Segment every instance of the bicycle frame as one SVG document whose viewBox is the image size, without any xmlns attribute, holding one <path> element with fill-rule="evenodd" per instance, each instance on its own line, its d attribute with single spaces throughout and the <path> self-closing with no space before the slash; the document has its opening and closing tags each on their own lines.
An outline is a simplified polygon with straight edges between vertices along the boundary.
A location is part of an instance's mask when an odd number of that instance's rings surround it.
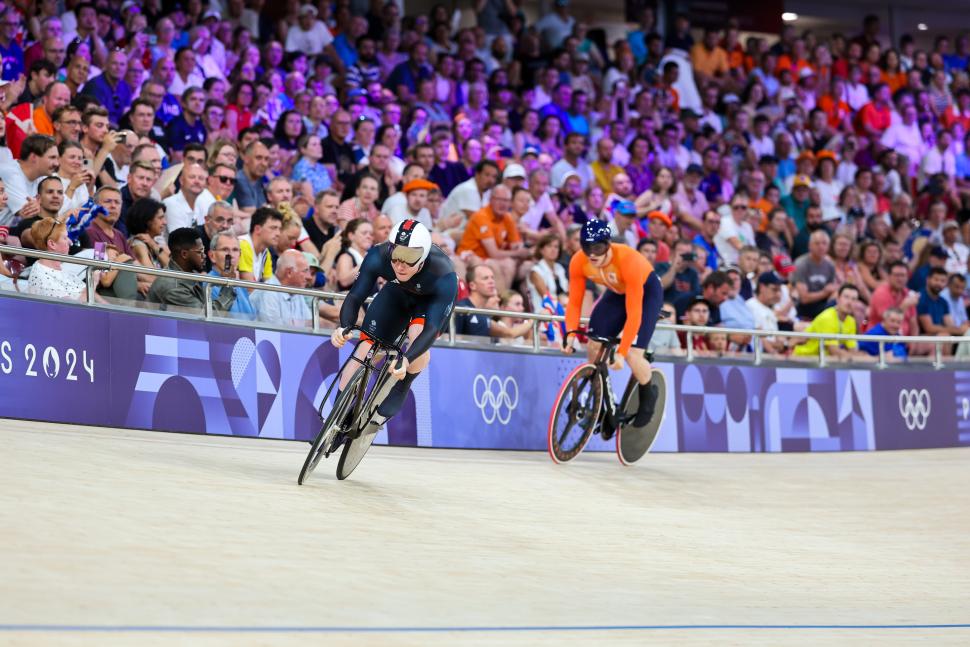
<svg viewBox="0 0 970 647">
<path fill-rule="evenodd" d="M 359 436 L 360 432 L 372 422 L 377 409 L 373 400 L 379 390 L 379 386 L 385 381 L 387 374 L 390 370 L 391 352 L 397 353 L 397 357 L 403 357 L 402 345 L 407 336 L 406 329 L 393 344 L 373 337 L 369 337 L 370 346 L 363 358 L 356 357 L 356 347 L 348 359 L 341 368 L 334 383 L 338 383 L 348 363 L 354 361 L 361 365 L 365 371 L 359 387 L 360 391 L 356 397 L 351 419 L 358 419 L 362 411 L 369 411 L 367 420 L 356 426 L 354 437 Z M 375 370 L 379 372 L 373 387 L 368 394 L 366 390 Z M 374 364 L 375 359 L 379 355 L 389 356 L 379 368 Z M 345 332 L 360 331 L 359 327 L 348 328 Z"/>
</svg>

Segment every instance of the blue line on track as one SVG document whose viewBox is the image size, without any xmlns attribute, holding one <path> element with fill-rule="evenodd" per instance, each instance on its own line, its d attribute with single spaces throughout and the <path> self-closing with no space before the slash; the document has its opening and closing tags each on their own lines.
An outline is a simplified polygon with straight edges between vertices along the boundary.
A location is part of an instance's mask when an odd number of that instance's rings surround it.
<svg viewBox="0 0 970 647">
<path fill-rule="evenodd" d="M 450 627 L 418 626 L 407 627 L 273 626 L 183 626 L 153 625 L 55 625 L 33 624 L 0 624 L 0 632 L 63 632 L 96 633 L 100 632 L 119 633 L 361 633 L 451 633 L 455 632 L 476 633 L 545 632 L 680 631 L 689 630 L 904 630 L 927 629 L 970 629 L 970 623 L 964 624 L 805 624 L 780 625 L 758 624 L 660 625 L 539 626 L 454 626 Z"/>
</svg>

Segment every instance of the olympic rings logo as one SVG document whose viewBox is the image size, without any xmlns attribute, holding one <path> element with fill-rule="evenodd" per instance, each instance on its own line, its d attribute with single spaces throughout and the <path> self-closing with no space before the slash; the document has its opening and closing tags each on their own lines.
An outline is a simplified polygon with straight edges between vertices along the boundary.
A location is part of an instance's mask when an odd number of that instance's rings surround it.
<svg viewBox="0 0 970 647">
<path fill-rule="evenodd" d="M 473 383 L 473 396 L 476 405 L 480 410 L 483 419 L 486 424 L 492 424 L 496 420 L 503 425 L 507 425 L 511 419 L 512 411 L 517 407 L 519 396 L 518 386 L 514 378 L 508 375 L 504 380 L 494 374 L 487 379 L 481 374 L 477 374 Z"/>
<path fill-rule="evenodd" d="M 912 389 L 908 390 L 904 389 L 899 392 L 899 411 L 907 428 L 911 431 L 918 429 L 923 430 L 927 424 L 931 409 L 931 397 L 929 393 L 926 389 Z"/>
</svg>

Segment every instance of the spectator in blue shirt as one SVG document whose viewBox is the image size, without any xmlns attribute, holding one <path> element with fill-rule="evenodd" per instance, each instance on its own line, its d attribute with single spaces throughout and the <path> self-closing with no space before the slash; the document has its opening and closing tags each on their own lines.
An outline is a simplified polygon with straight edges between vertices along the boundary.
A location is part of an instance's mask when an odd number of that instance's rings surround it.
<svg viewBox="0 0 970 647">
<path fill-rule="evenodd" d="M 24 72 L 24 54 L 23 50 L 16 40 L 16 35 L 21 25 L 20 13 L 11 5 L 7 10 L 0 15 L 0 57 L 2 57 L 2 81 L 16 81 Z"/>
<path fill-rule="evenodd" d="M 185 90 L 182 96 L 183 113 L 169 121 L 166 131 L 166 137 L 169 143 L 172 161 L 181 162 L 186 144 L 193 143 L 204 144 L 206 139 L 206 131 L 202 119 L 202 115 L 205 105 L 205 93 L 201 88 L 193 86 Z"/>
<path fill-rule="evenodd" d="M 889 308 L 882 314 L 882 322 L 871 328 L 863 334 L 869 336 L 895 336 L 900 334 L 905 315 L 899 308 Z M 903 360 L 908 357 L 908 351 L 906 345 L 900 342 L 884 343 L 886 355 Z M 863 341 L 858 344 L 859 349 L 873 356 L 879 356 L 879 345 L 877 341 Z"/>
<path fill-rule="evenodd" d="M 964 296 L 967 286 L 967 281 L 964 275 L 957 273 L 952 273 L 948 279 L 947 288 L 941 293 L 941 297 L 946 301 L 955 326 L 961 326 L 968 321 L 967 305 Z"/>
<path fill-rule="evenodd" d="M 132 91 L 125 79 L 128 66 L 128 54 L 122 50 L 115 50 L 109 55 L 106 68 L 102 74 L 85 83 L 81 93 L 93 97 L 109 111 L 109 120 L 113 127 L 117 127 L 132 101 Z"/>
<path fill-rule="evenodd" d="M 415 97 L 417 90 L 417 82 L 424 78 L 433 78 L 434 71 L 428 62 L 428 45 L 422 41 L 417 41 L 412 47 L 408 60 L 396 66 L 389 76 L 385 85 L 397 94 L 401 101 L 409 102 Z"/>
<path fill-rule="evenodd" d="M 210 241 L 208 256 L 212 266 L 209 275 L 238 279 L 238 263 L 241 251 L 238 239 L 232 231 L 222 231 L 213 235 Z M 235 298 L 228 311 L 231 317 L 252 320 L 256 318 L 256 312 L 249 299 L 249 293 L 244 287 L 226 287 L 213 285 L 211 289 L 212 299 L 217 300 L 222 289 L 229 289 L 235 291 Z"/>
<path fill-rule="evenodd" d="M 926 287 L 928 278 L 931 272 L 936 269 L 944 270 L 944 275 L 946 274 L 944 266 L 949 257 L 945 249 L 941 246 L 937 245 L 933 245 L 930 249 L 925 263 L 920 264 L 912 274 L 908 282 L 907 287 L 912 290 L 917 291 L 921 291 Z M 928 242 L 925 244 L 929 245 L 932 243 Z"/>
<path fill-rule="evenodd" d="M 925 289 L 917 305 L 917 313 L 920 326 L 923 335 L 932 336 L 960 336 L 966 333 L 970 326 L 970 322 L 965 322 L 960 326 L 955 325 L 947 303 L 941 295 L 947 284 L 947 273 L 942 267 L 935 267 L 930 270 Z M 949 355 L 953 353 L 951 345 L 945 345 L 943 349 L 944 354 Z"/>
</svg>

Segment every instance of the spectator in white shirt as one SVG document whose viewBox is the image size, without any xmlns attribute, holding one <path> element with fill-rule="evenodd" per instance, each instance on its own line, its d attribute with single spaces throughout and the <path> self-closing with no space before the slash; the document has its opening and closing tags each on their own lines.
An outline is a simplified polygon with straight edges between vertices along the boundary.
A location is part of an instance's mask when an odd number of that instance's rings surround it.
<svg viewBox="0 0 970 647">
<path fill-rule="evenodd" d="M 773 272 L 764 272 L 758 278 L 755 295 L 747 300 L 746 304 L 754 318 L 756 330 L 773 331 L 778 331 L 778 320 L 774 308 L 780 301 L 782 296 L 781 288 L 782 280 Z M 783 353 L 786 348 L 785 338 L 762 337 L 761 342 L 765 350 L 770 353 Z"/>
<path fill-rule="evenodd" d="M 884 147 L 893 149 L 898 153 L 906 157 L 909 164 L 910 172 L 915 174 L 919 166 L 926 147 L 921 134 L 917 116 L 917 109 L 913 106 L 906 106 L 903 111 L 901 122 L 890 126 L 882 135 L 880 142 Z"/>
<path fill-rule="evenodd" d="M 208 173 L 202 165 L 196 164 L 190 164 L 183 167 L 180 177 L 181 190 L 163 201 L 166 207 L 168 233 L 184 227 L 194 227 L 204 222 L 207 206 L 199 197 L 206 188 Z"/>
<path fill-rule="evenodd" d="M 317 20 L 317 9 L 311 4 L 305 4 L 300 7 L 297 24 L 291 26 L 287 33 L 285 48 L 286 52 L 301 52 L 311 56 L 318 55 L 333 42 L 333 37 L 329 30 L 321 21 Z"/>
<path fill-rule="evenodd" d="M 950 147 L 952 143 L 952 137 L 949 131 L 941 128 L 936 135 L 936 144 L 926 152 L 919 167 L 920 186 L 925 185 L 931 176 L 941 173 L 947 175 L 947 185 L 951 188 L 955 186 L 956 164 L 956 159 Z"/>
<path fill-rule="evenodd" d="M 10 213 L 22 219 L 38 216 L 40 211 L 36 197 L 38 184 L 40 180 L 49 175 L 55 174 L 59 168 L 59 155 L 55 140 L 49 136 L 37 134 L 31 134 L 22 142 L 19 158 L 0 165 L 0 177 L 3 181 L 8 198 L 8 206 Z"/>
<path fill-rule="evenodd" d="M 720 227 L 714 239 L 715 246 L 724 264 L 733 265 L 738 263 L 740 250 L 744 247 L 755 245 L 755 237 L 753 229 L 748 221 L 749 199 L 745 192 L 740 192 L 735 194 L 730 202 L 731 212 L 731 217 L 727 218 L 722 217 Z"/>
<path fill-rule="evenodd" d="M 312 321 L 312 313 L 306 299 L 301 295 L 265 290 L 256 290 L 249 299 L 257 313 L 258 321 L 280 325 L 307 328 Z M 286 250 L 279 257 L 275 274 L 265 284 L 301 288 L 306 286 L 309 276 L 309 264 L 302 251 L 296 250 Z"/>
<path fill-rule="evenodd" d="M 968 267 L 967 263 L 970 256 L 970 248 L 959 240 L 960 229 L 957 222 L 950 220 L 943 223 L 942 232 L 943 246 L 948 256 L 945 266 L 944 266 L 948 273 L 962 273 L 966 272 Z"/>
<path fill-rule="evenodd" d="M 961 273 L 954 273 L 949 276 L 947 286 L 940 294 L 941 298 L 946 302 L 949 307 L 949 313 L 953 320 L 953 325 L 959 327 L 968 321 L 967 304 L 964 296 L 967 286 L 967 278 Z"/>
<path fill-rule="evenodd" d="M 499 170 L 497 164 L 490 160 L 484 160 L 478 163 L 473 177 L 457 185 L 451 192 L 443 204 L 439 216 L 438 228 L 459 240 L 464 230 L 464 225 L 471 216 L 482 208 L 486 202 L 485 196 L 495 185 L 499 176 Z"/>
<path fill-rule="evenodd" d="M 413 219 L 423 224 L 430 230 L 433 226 L 432 218 L 426 206 L 427 199 L 429 191 L 437 189 L 437 185 L 432 182 L 419 178 L 406 183 L 401 190 L 405 197 L 404 204 L 398 202 L 392 210 L 382 210 L 394 225 L 407 219 Z"/>
</svg>

